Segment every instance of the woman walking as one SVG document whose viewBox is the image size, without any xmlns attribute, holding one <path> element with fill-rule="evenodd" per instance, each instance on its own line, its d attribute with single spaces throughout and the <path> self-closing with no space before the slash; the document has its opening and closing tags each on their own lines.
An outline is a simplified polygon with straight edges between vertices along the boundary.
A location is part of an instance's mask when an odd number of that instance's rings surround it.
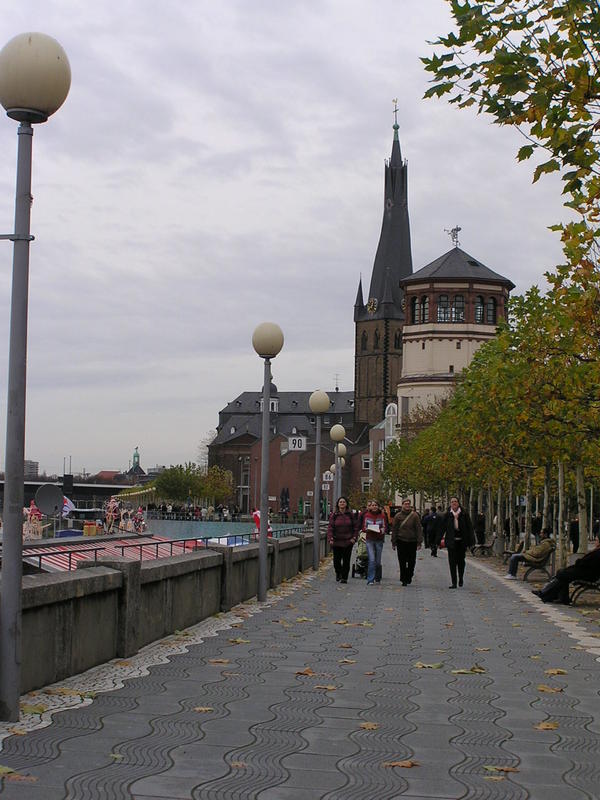
<svg viewBox="0 0 600 800">
<path fill-rule="evenodd" d="M 350 568 L 351 555 L 353 546 L 357 538 L 357 523 L 354 515 L 350 510 L 347 499 L 342 496 L 337 501 L 335 509 L 330 516 L 327 535 L 333 551 L 333 560 L 336 577 L 336 581 L 346 584 Z"/>
<path fill-rule="evenodd" d="M 400 581 L 404 587 L 412 582 L 415 567 L 417 550 L 421 547 L 423 536 L 423 529 L 419 515 L 413 510 L 410 499 L 403 499 L 400 510 L 394 517 L 392 525 L 392 547 L 397 553 L 400 571 Z"/>
<path fill-rule="evenodd" d="M 450 501 L 450 508 L 446 515 L 446 522 L 444 531 L 451 579 L 450 589 L 457 589 L 457 572 L 458 574 L 458 586 L 462 588 L 465 566 L 466 547 L 472 547 L 475 543 L 475 537 L 472 523 L 467 511 L 461 507 L 458 498 L 452 497 Z"/>
<path fill-rule="evenodd" d="M 370 500 L 367 505 L 367 509 L 362 517 L 362 529 L 366 534 L 366 541 L 368 556 L 367 586 L 372 584 L 381 582 L 382 571 L 381 562 L 385 535 L 388 531 L 388 524 L 386 515 L 382 511 L 378 501 L 374 500 Z"/>
</svg>

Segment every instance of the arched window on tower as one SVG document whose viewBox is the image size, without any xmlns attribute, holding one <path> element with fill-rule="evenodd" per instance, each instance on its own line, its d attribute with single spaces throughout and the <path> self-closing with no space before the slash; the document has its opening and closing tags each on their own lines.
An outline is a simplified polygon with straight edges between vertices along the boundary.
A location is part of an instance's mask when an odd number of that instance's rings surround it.
<svg viewBox="0 0 600 800">
<path fill-rule="evenodd" d="M 486 306 L 486 323 L 490 325 L 495 325 L 497 321 L 497 308 L 496 299 L 492 297 L 487 299 Z"/>
<path fill-rule="evenodd" d="M 426 323 L 429 321 L 429 296 L 423 296 L 420 300 L 420 314 L 421 322 Z"/>
<path fill-rule="evenodd" d="M 453 299 L 451 313 L 451 318 L 452 322 L 464 322 L 465 314 L 465 304 L 464 295 L 455 295 Z"/>
<path fill-rule="evenodd" d="M 368 347 L 368 335 L 366 331 L 363 331 L 361 337 L 361 351 L 366 351 Z"/>
<path fill-rule="evenodd" d="M 402 335 L 401 330 L 396 330 L 394 337 L 394 348 L 398 350 L 401 349 L 402 345 Z"/>
<path fill-rule="evenodd" d="M 484 298 L 481 296 L 476 296 L 475 301 L 475 324 L 483 324 L 484 320 Z"/>
<path fill-rule="evenodd" d="M 420 320 L 420 310 L 417 297 L 413 297 L 411 300 L 411 324 L 419 324 Z"/>
<path fill-rule="evenodd" d="M 450 318 L 449 300 L 448 295 L 441 295 L 438 297 L 437 310 L 437 322 L 448 322 Z"/>
<path fill-rule="evenodd" d="M 380 337 L 379 330 L 377 329 L 375 330 L 374 339 L 374 348 L 375 350 L 379 349 L 380 345 Z"/>
</svg>

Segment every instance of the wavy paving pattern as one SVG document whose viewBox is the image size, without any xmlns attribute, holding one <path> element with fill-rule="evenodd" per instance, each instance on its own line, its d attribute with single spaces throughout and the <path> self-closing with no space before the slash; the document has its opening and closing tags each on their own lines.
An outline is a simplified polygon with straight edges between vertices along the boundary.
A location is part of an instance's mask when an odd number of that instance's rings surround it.
<svg viewBox="0 0 600 800">
<path fill-rule="evenodd" d="M 419 558 L 414 585 L 401 588 L 388 550 L 383 585 L 368 588 L 361 579 L 344 586 L 334 583 L 329 566 L 284 588 L 260 608 L 252 602 L 148 648 L 134 658 L 110 664 L 25 698 L 24 722 L 1 728 L 0 765 L 16 772 L 2 774 L 1 797 L 48 800 L 176 800 L 331 800 L 456 798 L 572 800 L 599 796 L 600 704 L 597 657 L 598 639 L 568 614 L 536 606 L 522 586 L 505 585 L 491 569 L 470 562 L 465 589 L 448 592 L 446 559 Z"/>
</svg>

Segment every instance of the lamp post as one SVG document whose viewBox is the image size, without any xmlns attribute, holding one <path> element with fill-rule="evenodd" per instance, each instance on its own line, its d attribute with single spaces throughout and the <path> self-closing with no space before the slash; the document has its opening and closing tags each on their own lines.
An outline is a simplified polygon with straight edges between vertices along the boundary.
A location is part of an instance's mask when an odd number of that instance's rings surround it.
<svg viewBox="0 0 600 800">
<path fill-rule="evenodd" d="M 321 477 L 320 473 L 321 439 L 321 415 L 328 411 L 330 404 L 330 399 L 327 393 L 321 390 L 316 390 L 309 398 L 309 406 L 316 418 L 316 437 L 315 460 L 314 493 L 313 536 L 313 569 L 317 571 L 320 561 L 320 534 L 319 529 L 320 507 L 320 487 Z"/>
<path fill-rule="evenodd" d="M 14 242 L 10 325 L 5 469 L 5 489 L 2 573 L 0 599 L 0 720 L 18 721 L 21 674 L 22 519 L 23 515 L 27 335 L 29 264 L 31 189 L 33 124 L 45 122 L 63 103 L 70 89 L 71 73 L 67 56 L 60 44 L 52 38 L 40 33 L 25 33 L 12 38 L 0 52 L 0 102 L 10 118 L 19 122 L 18 134 L 15 213 L 14 233 L 0 236 Z"/>
<path fill-rule="evenodd" d="M 274 323 L 265 322 L 256 327 L 252 337 L 252 343 L 256 352 L 264 361 L 263 400 L 262 424 L 261 461 L 260 523 L 259 544 L 259 570 L 257 595 L 259 602 L 265 601 L 267 596 L 268 516 L 269 431 L 270 406 L 271 359 L 277 356 L 283 346 L 284 337 L 280 327 Z"/>
<path fill-rule="evenodd" d="M 335 452 L 336 458 L 335 462 L 336 466 L 334 483 L 335 489 L 334 501 L 337 502 L 341 494 L 342 483 L 341 480 L 341 466 L 339 463 L 340 455 L 338 452 L 338 447 L 336 447 Z M 330 439 L 337 444 L 342 442 L 346 434 L 345 428 L 340 424 L 335 424 L 330 431 Z"/>
</svg>

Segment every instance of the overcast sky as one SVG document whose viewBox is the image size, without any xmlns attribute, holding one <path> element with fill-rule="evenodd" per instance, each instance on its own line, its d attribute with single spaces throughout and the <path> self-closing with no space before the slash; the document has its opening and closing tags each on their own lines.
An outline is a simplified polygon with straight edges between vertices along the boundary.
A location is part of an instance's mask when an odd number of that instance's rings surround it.
<svg viewBox="0 0 600 800">
<path fill-rule="evenodd" d="M 285 347 L 272 364 L 279 391 L 325 389 L 353 389 L 353 306 L 360 274 L 368 288 L 383 210 L 383 166 L 392 144 L 392 98 L 398 97 L 401 149 L 409 164 L 409 203 L 415 271 L 452 247 L 445 229 L 461 225 L 461 248 L 512 280 L 521 294 L 562 258 L 559 241 L 546 227 L 564 217 L 557 179 L 531 184 L 532 166 L 515 163 L 520 134 L 493 126 L 489 118 L 422 98 L 428 79 L 418 58 L 432 51 L 427 41 L 449 31 L 450 17 L 444 0 L 176 0 L 152 0 L 22 0 L 0 17 L 0 45 L 19 33 L 36 29 L 56 37 L 67 51 L 72 71 L 72 89 L 63 107 L 46 124 L 35 127 L 30 298 L 26 455 L 49 473 L 62 473 L 64 460 L 76 472 L 127 468 L 135 445 L 140 447 L 142 467 L 195 460 L 204 434 L 217 425 L 219 410 L 244 390 L 261 390 L 263 364 L 251 348 L 251 333 L 262 320 L 277 321 L 285 333 Z M 12 245 L 0 243 L 0 457 L 3 465 Z M 0 233 L 13 230 L 16 123 L 0 116 Z"/>
</svg>

